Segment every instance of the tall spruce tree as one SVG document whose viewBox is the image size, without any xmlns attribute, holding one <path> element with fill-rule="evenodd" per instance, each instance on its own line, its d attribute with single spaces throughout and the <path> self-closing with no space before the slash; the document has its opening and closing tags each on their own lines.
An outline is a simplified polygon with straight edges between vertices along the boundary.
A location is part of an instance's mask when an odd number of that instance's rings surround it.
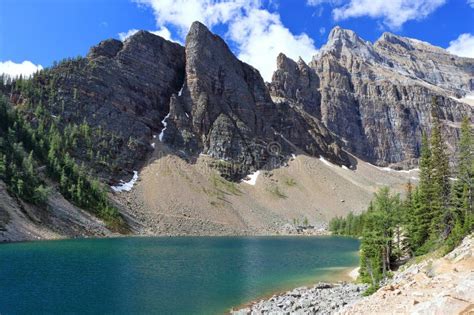
<svg viewBox="0 0 474 315">
<path fill-rule="evenodd" d="M 398 245 L 394 241 L 394 231 L 400 220 L 400 200 L 398 195 L 392 196 L 388 187 L 383 187 L 375 194 L 372 206 L 364 216 L 364 230 L 362 235 L 360 264 L 361 268 L 360 272 L 362 280 L 371 284 L 372 288 L 376 288 L 381 280 L 387 277 L 391 269 L 391 265 L 398 256 L 393 254 Z"/>
<path fill-rule="evenodd" d="M 471 213 L 473 212 L 473 196 L 474 174 L 474 145 L 473 132 L 471 126 L 470 121 L 468 117 L 464 117 L 461 126 L 461 135 L 459 145 L 458 165 L 457 178 L 457 183 L 458 183 L 467 189 L 467 208 L 465 209 Z"/>
<path fill-rule="evenodd" d="M 409 181 L 406 187 L 406 196 L 401 208 L 401 214 L 400 214 L 402 226 L 403 233 L 403 238 L 401 246 L 401 252 L 407 253 L 411 256 L 413 256 L 414 252 L 413 236 L 415 233 L 416 229 L 414 208 L 414 195 L 415 193 L 413 184 Z"/>
<path fill-rule="evenodd" d="M 413 197 L 413 210 L 414 216 L 413 225 L 412 245 L 415 250 L 419 248 L 428 240 L 432 216 L 431 205 L 433 192 L 432 173 L 432 158 L 430 146 L 428 140 L 427 135 L 423 133 L 422 140 L 421 153 L 419 165 L 420 165 L 420 181 Z"/>
<path fill-rule="evenodd" d="M 450 229 L 450 222 L 452 222 L 452 218 L 449 211 L 450 201 L 450 192 L 451 188 L 450 181 L 449 157 L 448 157 L 446 145 L 441 132 L 441 125 L 438 113 L 439 109 L 435 99 L 433 101 L 432 115 L 433 123 L 431 137 L 431 180 L 432 189 L 431 202 L 432 222 L 430 231 L 432 240 L 437 240 L 441 237 L 443 240 L 449 235 Z"/>
<path fill-rule="evenodd" d="M 472 131 L 469 119 L 465 117 L 462 122 L 461 127 L 461 135 L 459 144 L 459 148 L 457 156 L 457 163 L 456 176 L 451 193 L 451 210 L 453 218 L 453 225 L 454 225 L 451 237 L 451 245 L 453 246 L 461 239 L 464 234 L 468 233 L 472 230 L 473 212 L 473 196 L 474 168 L 474 144 Z"/>
</svg>

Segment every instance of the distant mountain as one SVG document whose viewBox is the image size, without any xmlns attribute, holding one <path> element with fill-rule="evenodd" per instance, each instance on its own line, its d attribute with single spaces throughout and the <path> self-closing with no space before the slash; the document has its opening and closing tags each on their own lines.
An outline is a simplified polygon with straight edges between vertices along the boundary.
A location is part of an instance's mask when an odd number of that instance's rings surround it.
<svg viewBox="0 0 474 315">
<path fill-rule="evenodd" d="M 455 151 L 459 137 L 459 124 L 463 116 L 473 117 L 474 103 L 468 98 L 474 96 L 474 59 L 457 57 L 440 48 L 417 40 L 386 33 L 373 44 L 362 39 L 352 31 L 336 27 L 331 32 L 327 43 L 307 66 L 302 60 L 295 62 L 280 54 L 278 60 L 278 67 L 269 86 L 270 92 L 275 101 L 292 102 L 321 121 L 337 138 L 343 141 L 345 149 L 364 160 L 379 165 L 387 166 L 393 164 L 403 167 L 415 166 L 420 153 L 421 139 L 422 132 L 429 132 L 433 114 L 437 116 L 443 121 L 443 128 L 450 150 Z"/>
</svg>

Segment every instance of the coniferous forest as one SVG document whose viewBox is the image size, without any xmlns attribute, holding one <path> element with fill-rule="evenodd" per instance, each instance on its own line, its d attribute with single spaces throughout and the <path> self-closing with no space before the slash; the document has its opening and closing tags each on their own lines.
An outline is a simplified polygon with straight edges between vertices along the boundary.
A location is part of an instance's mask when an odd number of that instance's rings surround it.
<svg viewBox="0 0 474 315">
<path fill-rule="evenodd" d="M 0 179 L 4 181 L 10 193 L 20 199 L 42 207 L 47 211 L 47 201 L 52 188 L 46 182 L 54 182 L 59 192 L 71 202 L 105 220 L 112 228 L 121 226 L 123 222 L 116 208 L 110 203 L 105 188 L 87 169 L 83 163 L 79 163 L 71 154 L 73 148 L 80 146 L 92 154 L 93 139 L 97 139 L 101 131 L 90 127 L 86 121 L 79 125 L 72 123 L 59 125 L 60 119 L 50 113 L 44 104 L 54 99 L 54 88 L 46 89 L 34 84 L 34 80 L 27 80 L 20 78 L 12 81 L 2 77 L 0 89 L 5 94 L 21 97 L 26 100 L 19 106 L 13 106 L 5 96 L 0 95 Z M 35 79 L 48 74 L 46 70 L 36 75 Z"/>
<path fill-rule="evenodd" d="M 436 103 L 433 101 L 433 124 L 430 137 L 424 133 L 421 150 L 419 183 L 415 187 L 410 181 L 406 186 L 406 193 L 403 199 L 397 194 L 393 194 L 388 187 L 381 188 L 375 195 L 366 212 L 358 215 L 351 213 L 344 218 L 336 217 L 330 223 L 329 227 L 333 234 L 357 237 L 361 237 L 360 264 L 360 280 L 371 285 L 369 292 L 375 291 L 383 280 L 390 276 L 393 268 L 409 258 L 426 254 L 435 250 L 449 251 L 459 244 L 463 237 L 473 231 L 474 224 L 473 201 L 474 163 L 474 141 L 470 121 L 466 116 L 462 123 L 460 141 L 453 164 L 451 163 L 440 128 L 440 122 L 436 113 Z"/>
</svg>

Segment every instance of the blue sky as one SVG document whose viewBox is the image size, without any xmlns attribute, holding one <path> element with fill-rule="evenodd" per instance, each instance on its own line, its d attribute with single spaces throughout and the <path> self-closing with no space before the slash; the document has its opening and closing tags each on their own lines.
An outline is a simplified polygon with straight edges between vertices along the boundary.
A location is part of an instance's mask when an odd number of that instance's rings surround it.
<svg viewBox="0 0 474 315">
<path fill-rule="evenodd" d="M 451 51 L 459 55 L 474 57 L 474 0 L 136 0 L 0 0 L 0 72 L 17 73 L 33 71 L 36 65 L 49 66 L 54 60 L 86 54 L 91 46 L 106 38 L 122 38 L 137 29 L 150 30 L 181 43 L 192 20 L 200 20 L 225 39 L 239 58 L 253 65 L 261 71 L 267 81 L 275 66 L 275 57 L 281 50 L 294 59 L 301 55 L 307 62 L 326 41 L 329 31 L 336 25 L 354 30 L 364 39 L 374 41 L 385 31 L 419 39 L 446 48 L 451 47 Z"/>
</svg>

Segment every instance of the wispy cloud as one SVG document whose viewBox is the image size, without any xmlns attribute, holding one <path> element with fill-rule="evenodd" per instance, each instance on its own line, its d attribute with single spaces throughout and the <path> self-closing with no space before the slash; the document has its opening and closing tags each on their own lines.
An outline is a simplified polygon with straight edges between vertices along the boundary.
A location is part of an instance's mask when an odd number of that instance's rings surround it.
<svg viewBox="0 0 474 315">
<path fill-rule="evenodd" d="M 172 39 L 171 33 L 166 27 L 162 27 L 161 29 L 154 31 L 148 31 L 151 33 L 162 37 L 165 39 L 175 41 L 177 40 Z M 139 31 L 138 29 L 131 29 L 126 32 L 122 32 L 118 34 L 120 40 L 125 41 L 125 40 Z"/>
<path fill-rule="evenodd" d="M 234 21 L 229 26 L 229 36 L 231 40 L 238 44 L 239 50 L 238 58 L 254 66 L 261 72 L 262 76 L 266 81 L 270 81 L 273 73 L 276 67 L 276 60 L 279 53 L 285 53 L 289 58 L 297 59 L 300 57 L 308 61 L 318 52 L 312 39 L 306 34 L 295 35 L 286 27 L 282 23 L 279 15 L 262 9 L 253 9 L 248 12 Z"/>
<path fill-rule="evenodd" d="M 11 77 L 15 78 L 21 76 L 25 77 L 29 77 L 38 71 L 44 68 L 40 65 L 36 65 L 29 61 L 24 61 L 21 63 L 16 63 L 10 60 L 8 61 L 0 62 L 0 74 L 5 74 Z"/>
<path fill-rule="evenodd" d="M 449 47 L 446 49 L 453 54 L 463 57 L 467 57 L 474 58 L 474 35 L 467 33 L 463 34 L 461 34 L 458 38 L 450 42 Z"/>
<path fill-rule="evenodd" d="M 447 2 L 447 0 L 362 0 L 351 0 L 343 5 L 343 1 L 334 0 L 307 0 L 308 5 L 316 6 L 325 3 L 329 3 L 335 7 L 332 12 L 334 19 L 338 21 L 347 19 L 367 16 L 376 19 L 381 19 L 384 25 L 392 29 L 399 29 L 405 22 L 412 20 L 420 20 L 425 18 Z M 474 0 L 468 0 L 469 3 L 474 3 Z"/>
</svg>

